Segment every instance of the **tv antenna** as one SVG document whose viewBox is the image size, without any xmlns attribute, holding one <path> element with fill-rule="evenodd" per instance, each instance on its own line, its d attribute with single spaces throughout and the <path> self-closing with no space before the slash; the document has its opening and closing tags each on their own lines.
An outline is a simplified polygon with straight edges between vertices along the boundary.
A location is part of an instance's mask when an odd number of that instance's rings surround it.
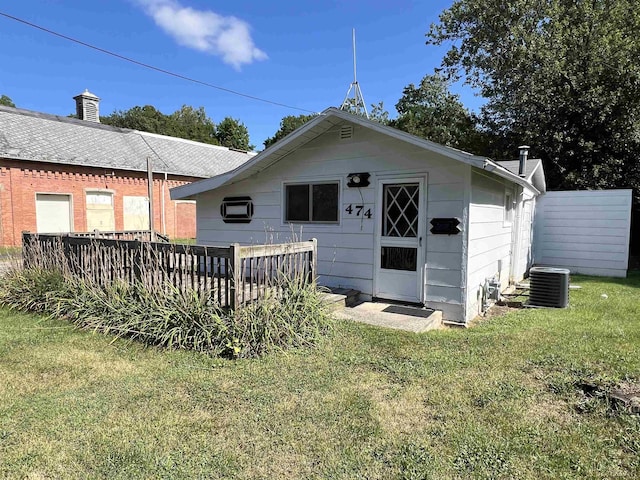
<svg viewBox="0 0 640 480">
<path fill-rule="evenodd" d="M 365 116 L 368 120 L 369 116 L 366 106 L 357 78 L 356 69 L 356 51 L 355 28 L 352 31 L 353 57 L 353 66 L 354 78 L 350 85 L 344 100 L 340 108 L 341 110 L 345 110 L 360 115 Z M 353 90 L 353 97 L 350 96 Z"/>
</svg>

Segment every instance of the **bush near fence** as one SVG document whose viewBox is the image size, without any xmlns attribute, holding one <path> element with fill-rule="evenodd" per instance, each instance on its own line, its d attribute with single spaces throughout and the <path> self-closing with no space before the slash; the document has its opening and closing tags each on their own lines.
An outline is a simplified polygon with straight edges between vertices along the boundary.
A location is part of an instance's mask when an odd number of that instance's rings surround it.
<svg viewBox="0 0 640 480">
<path fill-rule="evenodd" d="M 329 331 L 330 319 L 310 274 L 314 269 L 315 250 L 302 251 L 308 246 L 289 243 L 287 259 L 267 255 L 269 248 L 251 247 L 251 261 L 233 265 L 234 257 L 250 254 L 229 248 L 230 257 L 205 257 L 203 264 L 196 253 L 187 253 L 178 244 L 170 247 L 174 262 L 168 262 L 167 250 L 145 242 L 138 242 L 136 249 L 110 243 L 116 240 L 72 239 L 62 236 L 33 236 L 25 243 L 24 268 L 13 269 L 5 276 L 0 292 L 0 303 L 17 309 L 41 312 L 67 318 L 80 327 L 141 341 L 146 344 L 188 349 L 229 357 L 253 357 L 277 350 L 315 345 Z M 207 258 L 224 258 L 228 260 L 222 276 L 208 275 Z M 229 282 L 228 295 L 223 295 L 210 284 L 221 278 Z M 247 270 L 252 276 L 232 281 L 233 272 Z M 235 309 L 218 299 L 236 298 Z M 260 280 L 253 289 L 246 286 L 247 279 Z M 245 294 L 245 302 L 236 289 L 241 285 Z M 277 248 L 280 257 L 284 256 L 282 248 Z M 183 268 L 185 264 L 198 267 L 189 269 Z"/>
</svg>

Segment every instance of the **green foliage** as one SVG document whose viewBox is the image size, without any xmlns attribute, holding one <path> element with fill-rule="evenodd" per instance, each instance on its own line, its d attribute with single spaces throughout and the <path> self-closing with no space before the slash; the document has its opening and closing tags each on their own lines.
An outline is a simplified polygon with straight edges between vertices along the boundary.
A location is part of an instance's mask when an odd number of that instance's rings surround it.
<svg viewBox="0 0 640 480">
<path fill-rule="evenodd" d="M 169 115 L 165 115 L 152 106 L 135 106 L 128 110 L 115 111 L 110 115 L 99 118 L 101 123 L 118 127 L 138 130 L 153 133 L 187 139 L 209 144 L 220 145 L 241 150 L 251 150 L 255 147 L 249 143 L 249 134 L 245 125 L 238 120 L 230 117 L 224 118 L 217 127 L 207 115 L 204 107 L 195 108 L 190 106 L 184 105 L 178 110 Z"/>
<path fill-rule="evenodd" d="M 315 118 L 315 115 L 306 115 L 293 116 L 286 116 L 282 118 L 279 129 L 276 132 L 273 137 L 267 138 L 264 142 L 265 149 L 267 148 L 292 132 L 314 118 Z"/>
<path fill-rule="evenodd" d="M 371 104 L 368 114 L 368 119 L 385 125 L 389 125 L 389 113 L 385 110 L 383 102 L 381 101 L 377 104 Z M 342 109 L 352 114 L 363 116 L 365 116 L 365 111 L 360 107 L 356 107 L 356 98 L 348 98 L 346 101 L 346 105 L 343 105 Z"/>
<path fill-rule="evenodd" d="M 16 106 L 12 100 L 11 99 L 11 98 L 6 95 L 2 94 L 4 95 L 0 96 L 0 105 L 7 106 L 11 107 L 16 108 Z"/>
<path fill-rule="evenodd" d="M 171 285 L 152 290 L 139 283 L 132 285 L 119 282 L 103 287 L 67 274 L 61 268 L 33 266 L 26 269 L 13 269 L 4 277 L 0 292 L 0 304 L 24 311 L 31 311 L 68 319 L 81 328 L 136 340 L 149 345 L 155 345 L 171 349 L 186 349 L 224 357 L 243 358 L 260 356 L 271 352 L 315 345 L 328 331 L 330 318 L 314 286 L 286 278 L 282 279 L 278 296 L 270 295 L 263 300 L 244 306 L 233 312 L 223 310 L 207 296 L 188 289 L 179 289 Z"/>
<path fill-rule="evenodd" d="M 483 125 L 498 136 L 492 147 L 497 158 L 514 158 L 518 143 L 532 144 L 532 154 L 544 160 L 549 188 L 589 188 L 640 187 L 640 165 L 636 157 L 640 146 L 640 40 L 640 13 L 636 0 L 602 0 L 571 2 L 560 0 L 516 0 L 505 3 L 488 0 L 456 0 L 451 7 L 443 12 L 438 23 L 432 25 L 427 35 L 427 44 L 452 44 L 443 61 L 444 70 L 453 78 L 464 72 L 467 81 L 487 99 L 483 112 Z"/>
<path fill-rule="evenodd" d="M 404 88 L 403 93 L 396 106 L 399 116 L 390 123 L 396 128 L 437 143 L 479 154 L 482 149 L 482 137 L 476 126 L 477 121 L 474 117 L 461 103 L 458 96 L 450 93 L 446 79 L 438 74 L 424 76 L 418 86 L 411 84 Z"/>
<path fill-rule="evenodd" d="M 214 123 L 206 114 L 204 107 L 200 107 L 196 109 L 190 106 L 184 105 L 181 108 L 169 116 L 168 132 L 167 135 L 180 137 L 200 142 L 214 144 L 219 144 L 216 134 L 216 127 Z"/>
<path fill-rule="evenodd" d="M 631 272 L 626 280 L 572 276 L 572 283 L 583 288 L 572 291 L 569 309 L 525 309 L 485 319 L 470 329 L 447 329 L 416 334 L 344 321 L 336 323 L 332 335 L 313 349 L 297 350 L 252 360 L 228 361 L 191 351 L 145 348 L 138 342 L 120 340 L 77 329 L 68 321 L 0 309 L 0 478 L 90 478 L 337 479 L 622 479 L 637 480 L 640 469 L 640 417 L 606 408 L 606 398 L 585 404 L 576 382 L 640 383 L 640 272 Z"/>
<path fill-rule="evenodd" d="M 250 144 L 249 134 L 245 125 L 238 120 L 230 117 L 226 117 L 217 125 L 216 132 L 216 138 L 220 145 L 231 148 L 247 151 L 253 150 L 255 146 Z"/>
</svg>

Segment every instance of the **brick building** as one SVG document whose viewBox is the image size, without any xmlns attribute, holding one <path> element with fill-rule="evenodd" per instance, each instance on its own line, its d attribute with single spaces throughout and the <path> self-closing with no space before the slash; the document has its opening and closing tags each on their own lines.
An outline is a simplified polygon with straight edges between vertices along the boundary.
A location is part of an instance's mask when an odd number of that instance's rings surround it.
<svg viewBox="0 0 640 480">
<path fill-rule="evenodd" d="M 195 204 L 191 202 L 171 201 L 169 194 L 170 188 L 230 171 L 247 161 L 254 154 L 182 139 L 99 124 L 98 97 L 86 91 L 75 98 L 79 120 L 8 107 L 0 106 L 0 245 L 20 245 L 22 231 L 49 233 L 80 231 L 144 230 L 149 228 L 149 205 L 147 161 L 151 163 L 153 174 L 153 197 L 154 229 L 173 238 L 195 238 Z"/>
</svg>

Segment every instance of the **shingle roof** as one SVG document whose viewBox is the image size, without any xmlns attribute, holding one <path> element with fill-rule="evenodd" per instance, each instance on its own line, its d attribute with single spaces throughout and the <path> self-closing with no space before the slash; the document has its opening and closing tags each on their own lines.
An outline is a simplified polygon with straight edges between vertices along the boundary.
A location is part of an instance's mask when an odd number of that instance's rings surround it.
<svg viewBox="0 0 640 480">
<path fill-rule="evenodd" d="M 358 125 L 373 131 L 415 146 L 429 152 L 434 152 L 449 158 L 487 171 L 527 188 L 532 188 L 536 196 L 540 191 L 538 187 L 531 184 L 529 180 L 520 177 L 486 157 L 481 157 L 427 140 L 348 112 L 331 107 L 261 152 L 249 161 L 241 165 L 232 171 L 207 179 L 202 180 L 171 189 L 171 199 L 193 198 L 200 193 L 218 188 L 247 178 L 265 169 L 286 157 L 292 152 L 331 129 L 347 122 Z M 541 186 L 544 187 L 544 177 Z"/>
<path fill-rule="evenodd" d="M 72 165 L 140 171 L 146 171 L 147 157 L 151 157 L 154 171 L 178 175 L 206 178 L 230 171 L 252 158 L 255 154 L 231 150 L 227 148 L 182 139 L 104 125 L 96 123 L 8 107 L 0 106 L 0 157 Z"/>
<path fill-rule="evenodd" d="M 512 161 L 497 161 L 498 164 L 513 173 L 517 175 L 519 174 L 519 160 L 514 160 Z M 536 159 L 530 159 L 526 161 L 525 172 L 525 177 L 530 179 L 530 177 L 536 169 L 541 161 L 542 160 Z"/>
</svg>

